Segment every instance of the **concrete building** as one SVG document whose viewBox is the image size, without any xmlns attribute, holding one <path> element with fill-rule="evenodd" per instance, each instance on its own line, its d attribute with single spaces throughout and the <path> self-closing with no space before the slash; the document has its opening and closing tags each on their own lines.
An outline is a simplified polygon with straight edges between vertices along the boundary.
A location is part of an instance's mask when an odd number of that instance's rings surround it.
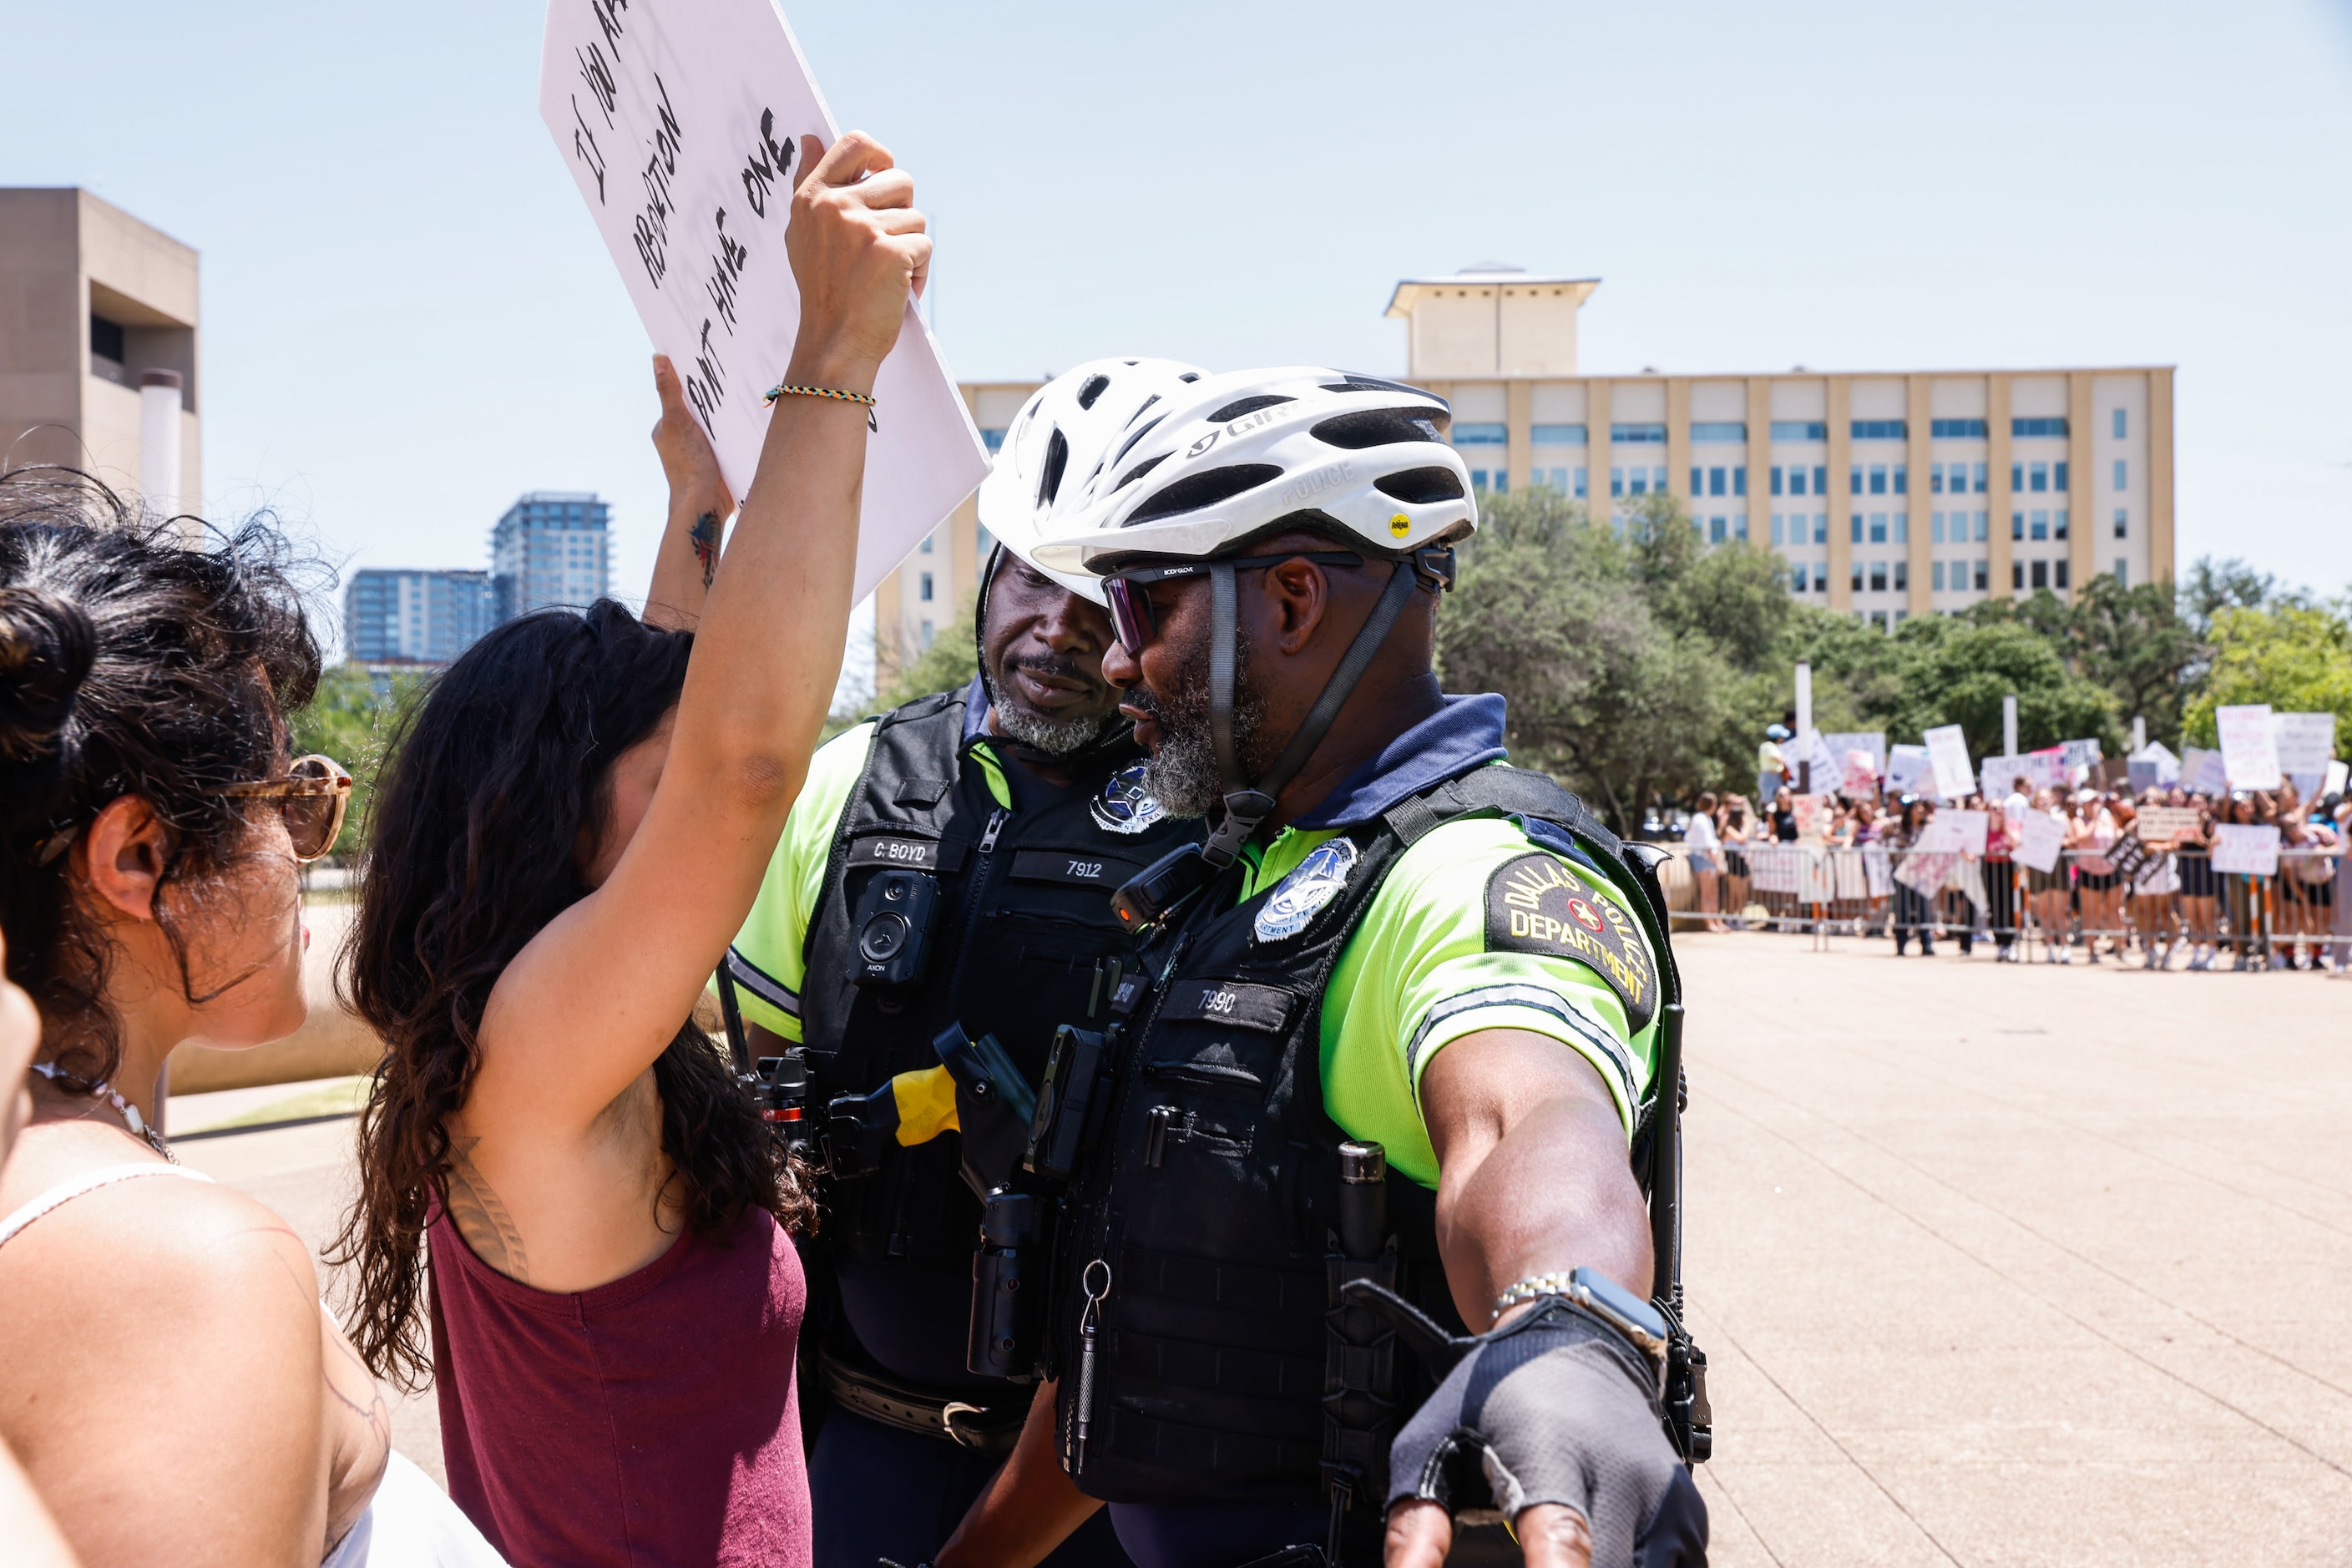
<svg viewBox="0 0 2352 1568">
<path fill-rule="evenodd" d="M 1453 276 L 1400 281 L 1386 313 L 1407 321 L 1409 378 L 1453 401 L 1453 437 L 1485 489 L 1549 485 L 1621 521 L 1625 500 L 1663 490 L 1683 503 L 1710 542 L 1740 538 L 1769 543 L 1788 558 L 1791 587 L 1811 601 L 1891 626 L 1908 616 L 1957 610 L 1995 593 L 2071 592 L 2101 573 L 2130 584 L 2174 576 L 2172 367 L 1593 376 L 1576 374 L 1574 318 L 1598 279 L 1538 277 L 1492 264 Z"/>
<path fill-rule="evenodd" d="M 499 623 L 548 605 L 583 607 L 609 593 L 609 506 L 593 493 L 543 491 L 524 494 L 499 520 L 493 530 L 491 578 L 496 622 Z"/>
<path fill-rule="evenodd" d="M 344 650 L 346 658 L 365 664 L 392 663 L 449 664 L 495 624 L 495 596 L 489 574 L 484 571 L 370 569 L 354 573 L 344 592 Z"/>
<path fill-rule="evenodd" d="M 1661 491 L 1680 500 L 1710 542 L 1746 538 L 1780 550 L 1801 598 L 1891 627 L 1909 616 L 1957 610 L 1996 593 L 2072 592 L 2101 573 L 2132 584 L 2175 575 L 2171 366 L 1599 376 L 1578 373 L 1577 317 L 1598 279 L 1541 276 L 1490 263 L 1448 277 L 1401 280 L 1386 313 L 1407 323 L 1406 378 L 1450 398 L 1453 438 L 1485 491 L 1547 485 L 1622 523 L 1625 500 Z M 970 500 L 877 594 L 877 661 L 886 668 L 921 647 L 968 604 L 983 550 Z M 992 447 L 1038 382 L 965 384 L 962 393 Z"/>
<path fill-rule="evenodd" d="M 69 188 L 0 188 L 0 468 L 33 463 L 61 463 L 90 472 L 132 500 L 142 498 L 165 515 L 202 509 L 198 253 L 84 190 Z"/>
</svg>

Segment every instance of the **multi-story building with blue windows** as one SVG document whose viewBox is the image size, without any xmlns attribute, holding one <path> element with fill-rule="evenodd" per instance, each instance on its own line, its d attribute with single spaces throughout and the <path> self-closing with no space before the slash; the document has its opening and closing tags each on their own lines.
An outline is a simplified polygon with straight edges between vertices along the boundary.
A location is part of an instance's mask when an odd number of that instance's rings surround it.
<svg viewBox="0 0 2352 1568">
<path fill-rule="evenodd" d="M 491 575 L 499 623 L 551 605 L 583 608 L 609 592 L 609 506 L 592 492 L 538 491 L 522 495 L 493 528 Z"/>
<path fill-rule="evenodd" d="M 343 608 L 345 658 L 364 664 L 393 663 L 448 664 L 494 625 L 494 601 L 490 575 L 483 571 L 374 569 L 358 570 L 345 586 Z"/>
</svg>

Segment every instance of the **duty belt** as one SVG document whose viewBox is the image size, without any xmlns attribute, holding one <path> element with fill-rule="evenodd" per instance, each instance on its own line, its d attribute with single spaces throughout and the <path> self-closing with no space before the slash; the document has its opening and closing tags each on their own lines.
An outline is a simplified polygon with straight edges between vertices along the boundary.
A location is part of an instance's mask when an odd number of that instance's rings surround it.
<svg viewBox="0 0 2352 1568">
<path fill-rule="evenodd" d="M 1011 1454 L 1026 1419 L 1031 1390 L 1019 1388 L 1017 1397 L 985 1405 L 942 1394 L 899 1380 L 876 1368 L 849 1363 L 829 1350 L 819 1350 L 818 1362 L 826 1393 L 839 1405 L 879 1425 L 954 1443 L 994 1458 Z"/>
</svg>

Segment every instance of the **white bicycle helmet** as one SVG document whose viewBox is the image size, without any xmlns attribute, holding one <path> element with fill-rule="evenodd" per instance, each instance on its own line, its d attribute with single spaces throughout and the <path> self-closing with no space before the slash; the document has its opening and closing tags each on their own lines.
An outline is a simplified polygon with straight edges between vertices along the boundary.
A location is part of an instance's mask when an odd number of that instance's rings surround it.
<svg viewBox="0 0 2352 1568">
<path fill-rule="evenodd" d="M 1105 592 L 1093 575 L 1046 567 L 1036 559 L 1036 547 L 1076 512 L 1074 503 L 1102 468 L 1114 444 L 1145 411 L 1181 400 L 1209 374 L 1199 367 L 1169 360 L 1128 358 L 1096 360 L 1056 376 L 1034 394 L 1013 422 L 977 497 L 979 522 L 1006 548 L 1074 592 L 1101 605 Z"/>
<path fill-rule="evenodd" d="M 1086 484 L 1076 525 L 1035 547 L 1043 567 L 1089 570 L 1107 557 L 1137 554 L 1202 560 L 1227 552 L 1280 523 L 1309 521 L 1352 535 L 1376 554 L 1399 555 L 1474 532 L 1476 514 L 1465 463 L 1445 437 L 1452 409 L 1444 398 L 1401 383 L 1320 367 L 1285 367 L 1221 374 L 1188 385 L 1182 398 L 1139 407 L 1110 455 Z"/>
</svg>

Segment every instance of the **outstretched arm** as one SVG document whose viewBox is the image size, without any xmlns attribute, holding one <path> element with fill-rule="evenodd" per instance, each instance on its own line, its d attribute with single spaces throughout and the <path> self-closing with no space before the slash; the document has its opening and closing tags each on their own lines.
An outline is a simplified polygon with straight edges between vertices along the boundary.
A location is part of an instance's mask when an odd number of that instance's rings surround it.
<svg viewBox="0 0 2352 1568">
<path fill-rule="evenodd" d="M 1463 1037 L 1442 1050 L 1424 1070 L 1421 1090 L 1426 1122 L 1441 1168 L 1436 1215 L 1439 1244 L 1455 1305 L 1474 1332 L 1496 1321 L 1491 1303 L 1508 1286 L 1532 1276 L 1589 1267 L 1647 1299 L 1654 1272 L 1647 1214 L 1627 1157 L 1624 1131 L 1613 1100 L 1593 1067 L 1559 1042 L 1531 1033 L 1496 1028 Z M 1589 1521 L 1569 1508 L 1546 1502 L 1528 1508 L 1514 1524 L 1529 1568 L 1587 1568 L 1591 1551 Z M 1445 1510 L 1433 1502 L 1406 1501 L 1391 1511 L 1386 1559 L 1392 1568 L 1438 1568 L 1452 1541 L 1452 1522 Z"/>
<path fill-rule="evenodd" d="M 724 521 L 736 510 L 706 431 L 687 403 L 678 375 L 667 355 L 654 355 L 654 378 L 662 413 L 651 435 L 669 488 L 667 520 L 657 551 L 643 617 L 648 624 L 670 629 L 696 629 L 717 571 Z"/>
<path fill-rule="evenodd" d="M 482 1060 L 466 1113 L 479 1134 L 575 1139 L 655 1060 L 686 1018 L 744 918 L 803 780 L 838 676 L 847 623 L 866 452 L 866 410 L 852 403 L 788 396 L 777 404 L 722 575 L 709 593 L 660 774 L 640 824 L 597 890 L 567 909 L 527 944 L 498 981 L 481 1026 Z M 908 179 L 880 145 L 853 132 L 818 158 L 814 138 L 803 139 L 803 167 L 814 166 L 794 195 L 786 244 L 803 309 L 787 380 L 868 394 L 929 265 L 929 247 Z"/>
</svg>

